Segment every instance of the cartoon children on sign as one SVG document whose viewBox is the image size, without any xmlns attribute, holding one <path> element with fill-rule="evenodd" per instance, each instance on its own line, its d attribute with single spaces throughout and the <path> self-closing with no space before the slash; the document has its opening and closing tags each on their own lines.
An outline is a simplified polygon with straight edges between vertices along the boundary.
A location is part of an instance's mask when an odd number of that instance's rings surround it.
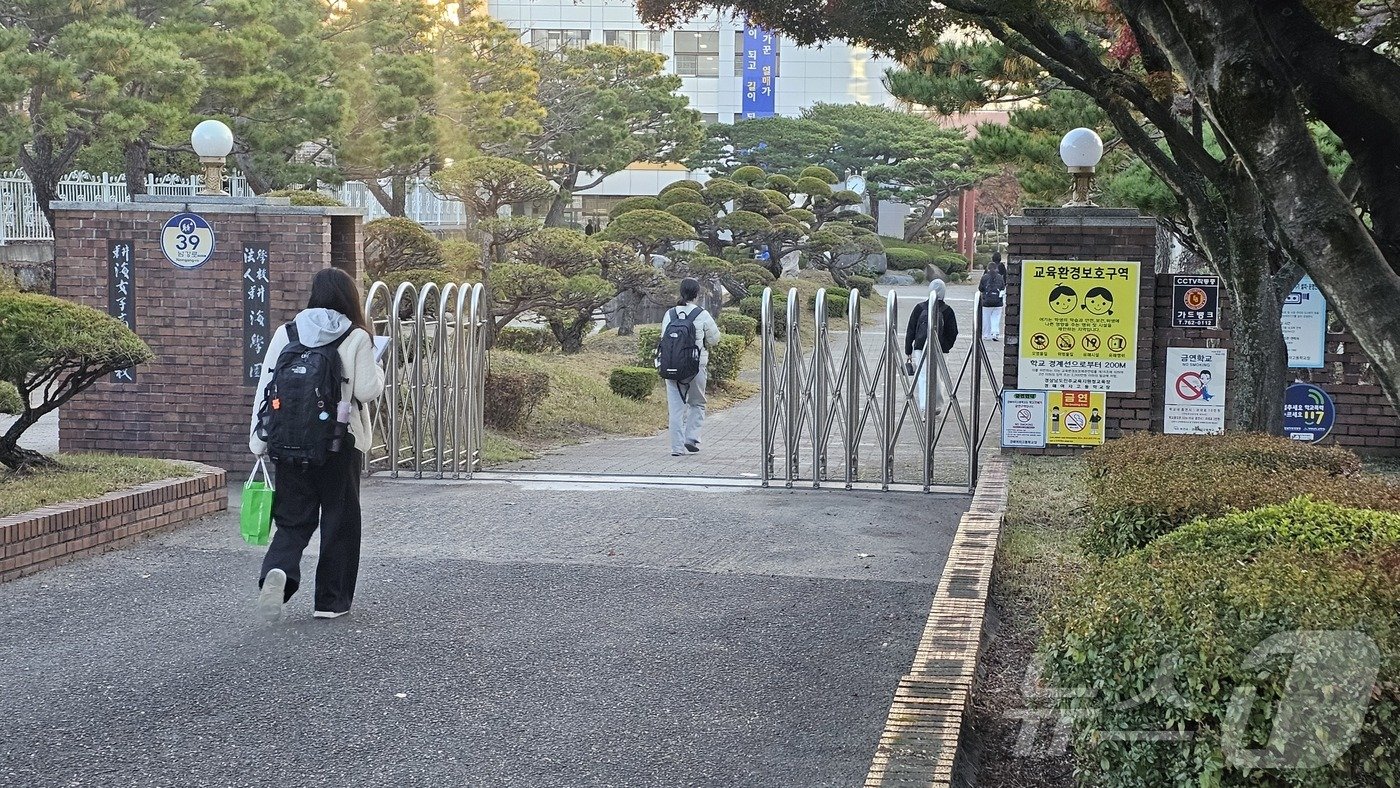
<svg viewBox="0 0 1400 788">
<path fill-rule="evenodd" d="M 1088 292 L 1081 307 L 1096 316 L 1113 315 L 1113 293 L 1106 287 L 1095 287 Z"/>
<path fill-rule="evenodd" d="M 1060 285 L 1053 289 L 1049 297 L 1049 306 L 1055 312 L 1062 315 L 1070 314 L 1078 303 L 1078 296 L 1074 289 L 1065 285 Z"/>
<path fill-rule="evenodd" d="M 1202 369 L 1199 374 L 1201 385 L 1201 393 L 1200 397 L 1203 402 L 1209 402 L 1213 397 L 1209 390 L 1212 374 L 1209 369 Z"/>
</svg>

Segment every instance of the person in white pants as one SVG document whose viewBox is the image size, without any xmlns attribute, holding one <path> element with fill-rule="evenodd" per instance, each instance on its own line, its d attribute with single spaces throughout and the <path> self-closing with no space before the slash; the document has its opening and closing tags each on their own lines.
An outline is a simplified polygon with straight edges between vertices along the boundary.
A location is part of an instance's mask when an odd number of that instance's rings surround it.
<svg viewBox="0 0 1400 788">
<path fill-rule="evenodd" d="M 991 261 L 979 282 L 979 291 L 981 298 L 982 340 L 987 341 L 1000 341 L 1006 282 L 1006 269 L 999 251 L 994 251 Z"/>
<path fill-rule="evenodd" d="M 932 369 L 934 359 L 930 356 L 926 365 L 928 330 L 928 311 L 931 305 L 936 307 L 934 328 L 939 346 L 943 353 L 949 352 L 956 342 L 958 331 L 955 314 L 945 301 L 946 285 L 942 280 L 934 280 L 929 287 L 929 300 L 918 303 L 910 317 L 906 330 L 906 362 L 914 367 L 916 371 L 913 384 L 919 407 L 922 412 L 927 413 L 927 392 L 923 382 L 925 374 L 933 374 L 932 380 L 935 397 L 935 413 L 941 414 L 945 407 L 947 396 L 941 374 Z"/>
<path fill-rule="evenodd" d="M 697 344 L 700 350 L 700 365 L 698 374 L 689 381 L 665 380 L 669 415 L 669 433 L 672 456 L 699 452 L 701 429 L 705 418 L 708 348 L 720 342 L 720 331 L 713 317 L 693 302 L 699 297 L 700 285 L 697 279 L 687 278 L 681 281 L 680 295 L 677 306 L 667 312 L 662 324 L 663 336 L 672 319 L 689 317 L 697 309 L 694 321 Z"/>
</svg>

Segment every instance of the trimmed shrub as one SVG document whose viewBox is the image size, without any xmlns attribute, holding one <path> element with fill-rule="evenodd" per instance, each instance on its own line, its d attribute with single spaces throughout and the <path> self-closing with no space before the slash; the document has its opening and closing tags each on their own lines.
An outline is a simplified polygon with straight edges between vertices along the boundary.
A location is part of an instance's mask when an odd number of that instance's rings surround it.
<svg viewBox="0 0 1400 788">
<path fill-rule="evenodd" d="M 888 267 L 893 270 L 906 271 L 922 270 L 924 266 L 930 262 L 932 258 L 926 253 L 917 249 L 901 248 L 887 248 L 885 251 Z"/>
<path fill-rule="evenodd" d="M 688 180 L 682 180 L 673 182 L 660 190 L 658 196 L 680 189 L 685 189 L 699 192 L 703 190 L 704 185 L 696 181 Z"/>
<path fill-rule="evenodd" d="M 757 336 L 759 321 L 744 314 L 726 311 L 722 311 L 716 319 L 722 334 L 739 336 L 744 339 L 746 346 L 751 344 Z"/>
<path fill-rule="evenodd" d="M 749 262 L 741 264 L 736 268 L 736 273 L 741 274 L 749 274 L 766 284 L 770 284 L 777 280 L 769 269 L 756 263 Z"/>
<path fill-rule="evenodd" d="M 365 274 L 372 280 L 380 279 L 390 272 L 404 270 L 418 270 L 439 269 L 444 265 L 445 259 L 441 242 L 421 225 L 410 219 L 399 217 L 386 217 L 366 223 L 364 229 Z"/>
<path fill-rule="evenodd" d="M 0 414 L 11 415 L 17 415 L 22 412 L 24 404 L 14 384 L 7 381 L 0 381 Z"/>
<path fill-rule="evenodd" d="M 742 358 L 746 345 L 744 337 L 728 334 L 721 334 L 720 342 L 709 349 L 707 368 L 708 375 L 707 388 L 721 387 L 737 379 L 741 366 Z"/>
<path fill-rule="evenodd" d="M 1090 518 L 1082 540 L 1087 551 L 1102 556 L 1121 556 L 1140 548 L 1199 517 L 1212 517 L 1287 501 L 1301 494 L 1341 504 L 1387 511 L 1400 511 L 1400 485 L 1359 473 L 1359 459 L 1344 450 L 1312 446 L 1269 436 L 1227 433 L 1219 436 L 1129 436 L 1089 452 L 1085 459 L 1089 470 Z"/>
<path fill-rule="evenodd" d="M 827 319 L 843 319 L 847 317 L 849 305 L 849 297 L 848 293 L 828 290 L 826 297 L 827 315 Z"/>
<path fill-rule="evenodd" d="M 1396 517 L 1300 500 L 1193 525 L 1137 554 L 1091 567 L 1047 613 L 1042 644 L 1045 684 L 1056 692 L 1062 709 L 1075 723 L 1075 754 L 1082 784 L 1108 787 L 1289 785 L 1293 786 L 1400 785 L 1400 664 L 1394 658 L 1400 643 L 1395 611 L 1400 602 L 1400 553 L 1396 549 L 1400 526 Z M 1259 768 L 1222 755 L 1228 741 L 1238 750 L 1284 747 L 1296 769 Z M 1342 740 L 1346 716 L 1364 709 L 1357 742 Z M 1380 652 L 1379 676 L 1357 670 L 1372 645 Z M 1177 733 L 1178 740 L 1103 733 Z"/>
<path fill-rule="evenodd" d="M 618 202 L 609 210 L 608 215 L 611 220 L 626 213 L 636 210 L 661 210 L 663 206 L 660 200 L 654 197 L 640 196 L 626 198 Z"/>
<path fill-rule="evenodd" d="M 861 276 L 849 276 L 848 283 L 851 288 L 859 291 L 862 298 L 872 298 L 875 294 L 875 286 L 876 282 L 874 278 Z"/>
<path fill-rule="evenodd" d="M 772 301 L 774 321 L 774 337 L 780 340 L 786 337 L 786 296 L 778 292 L 776 288 Z M 761 294 L 748 296 L 740 300 L 739 307 L 740 314 L 753 319 L 761 331 L 762 301 Z"/>
<path fill-rule="evenodd" d="M 263 196 L 270 197 L 284 197 L 289 199 L 292 206 L 311 207 L 337 207 L 344 206 L 343 202 L 332 196 L 314 190 L 302 189 L 283 189 L 269 192 Z"/>
<path fill-rule="evenodd" d="M 550 330 L 519 327 L 506 327 L 497 333 L 495 347 L 524 354 L 536 355 L 553 352 L 559 350 L 559 342 Z"/>
<path fill-rule="evenodd" d="M 483 407 L 485 424 L 494 428 L 507 431 L 518 429 L 524 425 L 538 406 L 548 395 L 550 387 L 549 375 L 545 372 L 529 368 L 507 355 L 494 354 L 489 358 L 490 363 L 486 381 Z"/>
<path fill-rule="evenodd" d="M 609 387 L 617 395 L 634 400 L 640 401 L 648 398 L 655 388 L 660 379 L 657 370 L 653 367 L 632 366 L 615 368 L 611 372 L 609 378 Z"/>
<path fill-rule="evenodd" d="M 661 328 L 657 326 L 647 326 L 637 328 L 638 346 L 638 365 L 643 366 L 655 366 L 655 358 L 661 335 Z"/>
<path fill-rule="evenodd" d="M 969 270 L 970 265 L 966 257 L 959 253 L 952 251 L 941 251 L 932 255 L 931 262 L 951 277 L 957 277 L 961 275 L 966 275 Z"/>
</svg>

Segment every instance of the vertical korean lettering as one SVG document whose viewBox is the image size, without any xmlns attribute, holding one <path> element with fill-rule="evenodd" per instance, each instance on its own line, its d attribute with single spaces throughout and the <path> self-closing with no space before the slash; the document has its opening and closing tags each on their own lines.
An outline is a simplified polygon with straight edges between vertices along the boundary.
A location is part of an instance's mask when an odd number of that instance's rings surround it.
<svg viewBox="0 0 1400 788">
<path fill-rule="evenodd" d="M 261 367 L 270 337 L 270 306 L 269 245 L 266 241 L 245 242 L 242 251 L 243 269 L 241 283 L 243 294 L 243 350 L 244 386 L 256 386 L 262 371 Z"/>
<path fill-rule="evenodd" d="M 109 315 L 125 324 L 131 330 L 136 331 L 136 286 L 133 256 L 134 242 L 129 239 L 108 239 L 105 261 L 108 283 L 108 307 Z M 113 372 L 110 381 L 119 384 L 135 382 L 135 369 L 129 368 Z"/>
</svg>

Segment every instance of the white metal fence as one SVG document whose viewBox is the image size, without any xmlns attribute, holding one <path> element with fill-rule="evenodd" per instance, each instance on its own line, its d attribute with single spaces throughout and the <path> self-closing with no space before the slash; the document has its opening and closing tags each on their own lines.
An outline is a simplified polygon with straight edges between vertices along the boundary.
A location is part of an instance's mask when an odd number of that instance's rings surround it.
<svg viewBox="0 0 1400 788">
<path fill-rule="evenodd" d="M 0 172 L 0 245 L 16 242 L 45 242 L 53 240 L 52 231 L 43 215 L 30 182 L 23 172 Z M 406 200 L 406 215 L 427 226 L 464 226 L 467 218 L 465 208 L 461 202 L 444 198 L 432 191 L 423 178 L 410 182 Z M 58 186 L 58 200 L 67 201 L 100 202 L 121 202 L 129 199 L 124 175 L 75 172 L 62 179 Z M 348 182 L 340 187 L 322 187 L 322 191 L 365 213 L 367 221 L 388 215 L 364 183 Z M 146 194 L 169 196 L 189 196 L 197 194 L 202 186 L 202 176 L 147 175 Z M 242 174 L 233 173 L 228 187 L 233 196 L 253 196 Z"/>
</svg>

